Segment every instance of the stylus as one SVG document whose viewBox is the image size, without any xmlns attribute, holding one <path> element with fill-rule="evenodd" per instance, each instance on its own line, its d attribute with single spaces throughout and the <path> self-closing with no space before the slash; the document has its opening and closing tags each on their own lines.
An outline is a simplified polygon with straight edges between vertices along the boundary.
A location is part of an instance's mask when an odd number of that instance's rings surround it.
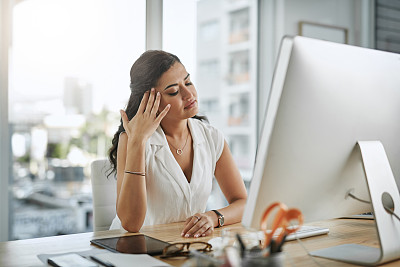
<svg viewBox="0 0 400 267">
<path fill-rule="evenodd" d="M 94 256 L 90 256 L 91 259 L 96 262 L 104 266 L 109 267 L 114 267 L 116 266 L 111 263 L 106 261 L 101 260 L 98 258 Z"/>
</svg>

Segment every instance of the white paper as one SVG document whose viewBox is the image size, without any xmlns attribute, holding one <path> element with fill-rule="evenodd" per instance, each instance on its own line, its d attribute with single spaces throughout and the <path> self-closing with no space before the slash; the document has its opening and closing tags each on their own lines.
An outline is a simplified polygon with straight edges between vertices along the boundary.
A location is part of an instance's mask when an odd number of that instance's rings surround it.
<svg viewBox="0 0 400 267">
<path fill-rule="evenodd" d="M 107 253 L 103 254 L 98 254 L 95 256 L 102 260 L 107 261 L 108 261 L 118 267 L 132 267 L 136 266 L 141 267 L 153 267 L 170 266 L 172 266 L 147 254 L 133 254 L 113 253 Z"/>
<path fill-rule="evenodd" d="M 49 260 L 50 260 L 58 266 L 65 267 L 73 266 L 80 267 L 97 267 L 97 264 L 90 261 L 84 258 L 77 254 L 66 254 L 60 256 L 50 257 Z"/>
</svg>

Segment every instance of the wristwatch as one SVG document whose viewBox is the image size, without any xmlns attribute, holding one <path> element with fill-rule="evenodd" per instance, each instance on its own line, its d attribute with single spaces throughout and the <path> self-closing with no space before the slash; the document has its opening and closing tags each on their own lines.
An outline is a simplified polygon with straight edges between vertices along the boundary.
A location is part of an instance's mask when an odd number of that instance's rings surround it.
<svg viewBox="0 0 400 267">
<path fill-rule="evenodd" d="M 218 217 L 218 226 L 215 227 L 217 228 L 222 227 L 224 224 L 224 217 L 220 212 L 216 210 L 211 210 L 216 213 Z"/>
</svg>

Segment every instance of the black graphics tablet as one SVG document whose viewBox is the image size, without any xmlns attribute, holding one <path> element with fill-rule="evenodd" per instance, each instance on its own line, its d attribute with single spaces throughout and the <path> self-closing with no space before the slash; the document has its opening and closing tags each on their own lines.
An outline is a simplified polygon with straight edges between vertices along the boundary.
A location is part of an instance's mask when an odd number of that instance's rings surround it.
<svg viewBox="0 0 400 267">
<path fill-rule="evenodd" d="M 91 243 L 107 249 L 111 251 L 116 252 L 131 254 L 141 254 L 158 255 L 162 254 L 163 248 L 170 244 L 160 240 L 141 234 L 136 235 L 117 237 L 91 240 Z"/>
</svg>

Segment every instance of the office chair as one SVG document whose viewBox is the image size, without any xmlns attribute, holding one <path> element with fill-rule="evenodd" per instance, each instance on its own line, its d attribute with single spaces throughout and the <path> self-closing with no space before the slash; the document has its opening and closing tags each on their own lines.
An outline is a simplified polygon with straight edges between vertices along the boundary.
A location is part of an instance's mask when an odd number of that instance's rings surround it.
<svg viewBox="0 0 400 267">
<path fill-rule="evenodd" d="M 91 180 L 93 200 L 93 230 L 96 231 L 108 230 L 116 214 L 116 200 L 117 196 L 116 183 L 116 178 L 114 174 L 107 177 L 108 170 L 110 169 L 110 163 L 108 159 L 100 159 L 98 160 L 94 160 L 91 164 Z"/>
</svg>

